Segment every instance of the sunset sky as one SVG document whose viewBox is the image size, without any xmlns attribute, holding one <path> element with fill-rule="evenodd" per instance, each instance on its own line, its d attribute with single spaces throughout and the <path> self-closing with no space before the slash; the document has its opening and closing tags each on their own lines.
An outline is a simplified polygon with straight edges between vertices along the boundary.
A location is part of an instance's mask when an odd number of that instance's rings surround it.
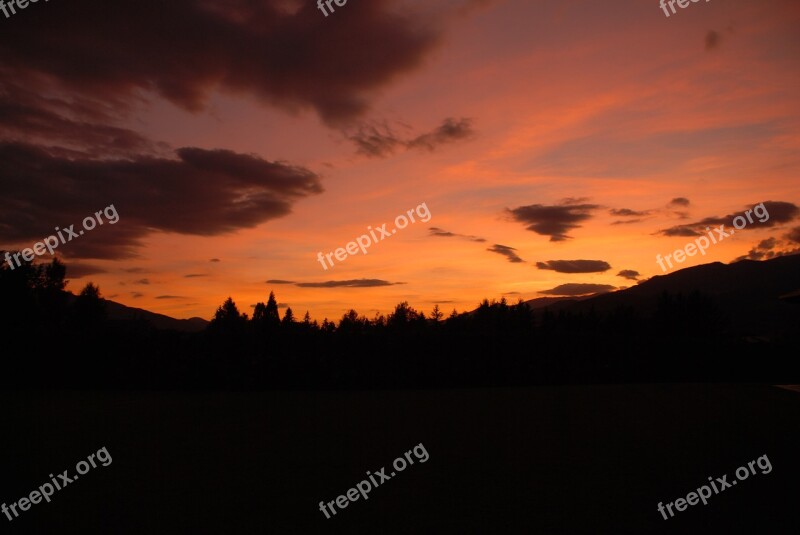
<svg viewBox="0 0 800 535">
<path fill-rule="evenodd" d="M 747 256 L 759 259 L 800 249 L 800 4 L 795 0 L 716 0 L 694 3 L 667 18 L 656 0 L 561 1 L 485 0 L 350 0 L 326 18 L 311 0 L 52 1 L 33 4 L 0 22 L 0 249 L 23 249 L 113 203 L 121 218 L 59 247 L 74 293 L 93 280 L 109 300 L 181 318 L 210 316 L 229 295 L 246 314 L 272 291 L 299 316 L 337 319 L 351 307 L 370 318 L 404 300 L 427 314 L 437 302 L 444 311 L 472 309 L 484 298 L 533 299 L 563 284 L 577 283 L 626 287 L 662 272 L 654 258 L 682 248 L 709 224 L 724 222 L 763 201 L 770 210 L 770 221 L 750 225 L 679 268 Z M 358 237 L 425 202 L 431 221 L 416 223 L 325 271 L 317 260 Z"/>
</svg>

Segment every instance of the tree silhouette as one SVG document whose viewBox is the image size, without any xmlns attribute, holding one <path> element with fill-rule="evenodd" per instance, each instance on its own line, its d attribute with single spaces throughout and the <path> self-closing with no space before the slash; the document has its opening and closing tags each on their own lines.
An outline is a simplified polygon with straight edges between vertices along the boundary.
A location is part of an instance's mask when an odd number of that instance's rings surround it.
<svg viewBox="0 0 800 535">
<path fill-rule="evenodd" d="M 277 331 L 281 323 L 278 308 L 277 301 L 274 295 L 274 292 L 270 292 L 267 304 L 260 302 L 256 304 L 253 316 L 253 322 L 257 331 L 273 334 Z"/>
<path fill-rule="evenodd" d="M 242 333 L 247 320 L 246 316 L 241 314 L 232 298 L 228 297 L 224 303 L 217 310 L 209 326 L 210 330 L 223 334 L 230 335 Z"/>
<path fill-rule="evenodd" d="M 438 324 L 441 320 L 443 316 L 443 314 L 440 310 L 438 304 L 435 304 L 435 305 L 431 313 L 431 318 L 434 322 Z"/>
<path fill-rule="evenodd" d="M 336 325 L 332 322 L 331 322 L 326 318 L 324 318 L 321 327 L 322 332 L 331 333 L 335 332 L 336 328 Z"/>
<path fill-rule="evenodd" d="M 81 291 L 74 303 L 72 317 L 77 324 L 85 328 L 97 328 L 107 319 L 107 315 L 105 303 L 101 296 L 99 287 L 89 281 Z"/>
<path fill-rule="evenodd" d="M 275 295 L 270 291 L 268 302 L 256 304 L 251 322 L 229 296 L 217 309 L 205 332 L 195 334 L 153 329 L 134 321 L 108 319 L 99 287 L 89 282 L 76 297 L 66 291 L 68 269 L 57 259 L 48 264 L 23 263 L 12 270 L 7 264 L 0 266 L 0 294 L 4 298 L 0 321 L 11 342 L 33 340 L 45 347 L 55 347 L 77 357 L 66 360 L 45 352 L 23 358 L 12 358 L 26 352 L 6 350 L 0 382 L 16 385 L 22 372 L 36 385 L 48 377 L 51 385 L 84 380 L 86 385 L 234 388 L 358 388 L 450 386 L 645 380 L 756 380 L 800 372 L 800 361 L 791 358 L 800 348 L 794 331 L 799 316 L 785 316 L 794 312 L 781 303 L 769 332 L 758 325 L 730 328 L 730 299 L 689 289 L 652 294 L 646 299 L 611 304 L 600 299 L 552 305 L 534 313 L 526 302 L 484 299 L 469 312 L 459 313 L 454 309 L 447 318 L 435 304 L 429 318 L 403 300 L 386 317 L 378 312 L 370 319 L 351 308 L 336 323 L 325 318 L 320 326 L 307 311 L 299 324 L 288 306 L 281 320 Z M 757 311 L 769 313 L 774 303 L 765 297 Z M 761 365 L 754 371 L 752 364 L 757 356 Z M 676 354 L 673 347 L 693 348 Z M 792 278 L 783 285 L 797 285 Z"/>
</svg>

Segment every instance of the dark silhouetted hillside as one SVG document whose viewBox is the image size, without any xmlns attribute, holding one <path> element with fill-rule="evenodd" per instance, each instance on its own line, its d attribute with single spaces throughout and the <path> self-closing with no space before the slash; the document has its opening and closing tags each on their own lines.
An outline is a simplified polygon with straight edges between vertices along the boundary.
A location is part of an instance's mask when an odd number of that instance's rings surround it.
<svg viewBox="0 0 800 535">
<path fill-rule="evenodd" d="M 800 255 L 759 262 L 745 261 L 729 265 L 717 263 L 690 268 L 652 279 L 629 289 L 590 298 L 559 300 L 535 311 L 528 303 L 485 300 L 469 313 L 444 315 L 436 310 L 429 317 L 406 302 L 398 304 L 390 314 L 368 318 L 351 309 L 336 321 L 315 321 L 287 309 L 281 318 L 275 294 L 255 305 L 252 318 L 240 311 L 234 301 L 228 297 L 202 331 L 203 320 L 177 320 L 103 300 L 101 289 L 89 283 L 75 297 L 65 292 L 65 266 L 56 260 L 50 265 L 25 265 L 13 271 L 0 266 L 0 290 L 6 301 L 0 312 L 5 348 L 1 383 L 18 388 L 197 388 L 208 389 L 456 387 L 540 384 L 702 381 L 800 383 L 800 308 L 790 300 L 800 284 Z"/>
<path fill-rule="evenodd" d="M 168 316 L 148 311 L 143 309 L 130 307 L 110 300 L 105 300 L 109 320 L 132 321 L 138 321 L 142 320 L 149 323 L 155 328 L 163 330 L 173 330 L 181 332 L 194 333 L 200 332 L 207 328 L 209 322 L 204 319 L 196 317 L 185 319 L 178 319 Z"/>
<path fill-rule="evenodd" d="M 800 288 L 800 254 L 763 261 L 744 260 L 728 265 L 717 262 L 688 268 L 663 276 L 656 276 L 631 288 L 598 296 L 575 303 L 564 303 L 563 309 L 575 312 L 586 311 L 593 308 L 598 312 L 607 312 L 619 307 L 633 307 L 642 314 L 653 315 L 657 312 L 659 300 L 665 293 L 688 295 L 694 292 L 699 292 L 712 298 L 717 306 L 728 313 L 731 328 L 744 333 L 759 335 L 798 327 L 796 312 L 787 300 L 780 298 Z"/>
</svg>

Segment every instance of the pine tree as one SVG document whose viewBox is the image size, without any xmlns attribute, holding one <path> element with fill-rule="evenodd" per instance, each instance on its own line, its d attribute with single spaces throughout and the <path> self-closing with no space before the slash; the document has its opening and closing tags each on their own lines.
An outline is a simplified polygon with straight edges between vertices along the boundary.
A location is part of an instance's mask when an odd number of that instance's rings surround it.
<svg viewBox="0 0 800 535">
<path fill-rule="evenodd" d="M 274 292 L 270 292 L 265 312 L 266 314 L 267 321 L 273 323 L 280 320 L 279 315 L 278 309 L 278 305 L 275 297 Z"/>
<path fill-rule="evenodd" d="M 73 319 L 83 326 L 86 327 L 96 326 L 107 318 L 105 303 L 101 296 L 99 287 L 90 282 L 83 288 L 75 301 L 73 307 L 74 312 Z"/>
</svg>

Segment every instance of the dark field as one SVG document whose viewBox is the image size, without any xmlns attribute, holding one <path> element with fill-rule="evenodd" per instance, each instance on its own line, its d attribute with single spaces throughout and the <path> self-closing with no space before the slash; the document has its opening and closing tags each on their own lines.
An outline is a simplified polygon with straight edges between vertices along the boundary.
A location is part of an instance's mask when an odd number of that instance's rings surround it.
<svg viewBox="0 0 800 535">
<path fill-rule="evenodd" d="M 688 533 L 796 533 L 800 442 L 800 394 L 764 385 L 681 385 L 570 386 L 537 388 L 369 392 L 176 393 L 4 392 L 1 500 L 9 505 L 49 480 L 48 473 L 74 472 L 76 463 L 105 446 L 113 459 L 111 466 L 95 468 L 53 496 L 52 502 L 35 505 L 12 522 L 0 516 L 3 533 Z M 377 471 L 421 442 L 431 457 L 425 464 L 416 463 L 328 520 L 318 509 L 320 500 L 332 501 L 365 478 L 365 471 Z M 708 476 L 734 478 L 736 468 L 766 453 L 774 469 L 767 475 L 757 474 L 665 521 L 656 509 L 658 502 L 672 502 L 707 482 Z"/>
</svg>

